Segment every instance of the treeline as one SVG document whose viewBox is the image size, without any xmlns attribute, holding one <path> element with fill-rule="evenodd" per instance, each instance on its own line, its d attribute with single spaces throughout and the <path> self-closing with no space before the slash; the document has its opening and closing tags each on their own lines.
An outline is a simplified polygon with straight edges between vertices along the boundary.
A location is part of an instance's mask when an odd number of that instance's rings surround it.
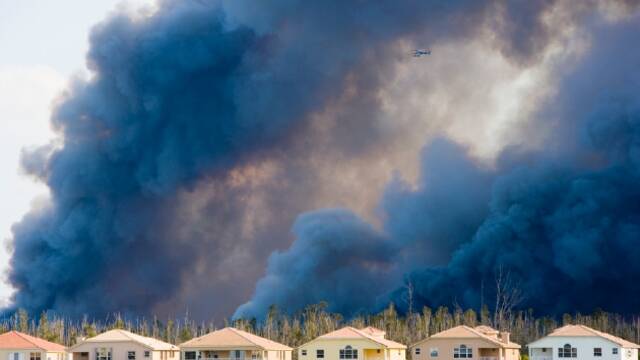
<svg viewBox="0 0 640 360">
<path fill-rule="evenodd" d="M 425 307 L 419 312 L 414 311 L 402 317 L 392 304 L 382 312 L 346 319 L 339 314 L 328 312 L 326 302 L 308 306 L 304 310 L 292 315 L 281 312 L 275 307 L 271 308 L 263 320 L 243 319 L 218 324 L 195 321 L 186 316 L 181 319 L 136 318 L 128 319 L 117 314 L 102 320 L 76 320 L 44 313 L 32 316 L 23 310 L 19 310 L 9 317 L 0 320 L 0 332 L 16 330 L 69 346 L 74 344 L 79 337 L 90 337 L 107 330 L 121 328 L 146 336 L 150 336 L 175 344 L 180 343 L 228 325 L 236 327 L 293 347 L 300 345 L 318 336 L 346 325 L 357 327 L 372 326 L 385 330 L 389 339 L 408 345 L 433 334 L 458 325 L 476 326 L 482 324 L 511 332 L 511 340 L 524 345 L 566 324 L 581 324 L 610 333 L 636 343 L 640 343 L 640 317 L 628 317 L 603 311 L 597 311 L 590 315 L 566 314 L 559 319 L 551 317 L 535 317 L 532 311 L 514 311 L 506 313 L 490 312 L 486 306 L 481 310 L 440 307 L 436 309 Z"/>
</svg>

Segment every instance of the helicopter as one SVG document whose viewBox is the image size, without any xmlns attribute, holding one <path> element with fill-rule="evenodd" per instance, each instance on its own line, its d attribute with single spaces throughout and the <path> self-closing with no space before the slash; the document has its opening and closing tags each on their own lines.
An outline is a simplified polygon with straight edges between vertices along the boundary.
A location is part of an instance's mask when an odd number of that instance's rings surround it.
<svg viewBox="0 0 640 360">
<path fill-rule="evenodd" d="M 419 49 L 417 49 L 412 52 L 412 53 L 414 57 L 421 57 L 427 55 L 431 55 L 431 50 Z"/>
</svg>

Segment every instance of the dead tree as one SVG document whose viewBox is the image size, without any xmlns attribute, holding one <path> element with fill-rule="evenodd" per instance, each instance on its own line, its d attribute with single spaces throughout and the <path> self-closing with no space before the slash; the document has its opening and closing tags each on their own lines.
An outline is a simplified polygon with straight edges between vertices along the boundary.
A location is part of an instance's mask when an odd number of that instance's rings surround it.
<svg viewBox="0 0 640 360">
<path fill-rule="evenodd" d="M 495 274 L 496 295 L 494 313 L 494 326 L 499 329 L 505 328 L 505 320 L 511 319 L 514 308 L 524 300 L 523 294 L 518 285 L 514 280 L 509 271 L 505 271 L 502 265 L 497 270 Z"/>
</svg>

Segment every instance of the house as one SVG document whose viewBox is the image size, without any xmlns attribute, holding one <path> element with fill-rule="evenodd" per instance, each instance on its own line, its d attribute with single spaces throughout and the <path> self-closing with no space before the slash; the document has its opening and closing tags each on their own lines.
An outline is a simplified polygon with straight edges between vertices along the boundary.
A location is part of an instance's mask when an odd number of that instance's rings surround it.
<svg viewBox="0 0 640 360">
<path fill-rule="evenodd" d="M 70 360 L 179 360 L 179 347 L 156 339 L 135 334 L 125 330 L 118 329 L 110 330 L 88 339 L 83 339 L 77 344 L 68 349 L 70 356 Z"/>
<path fill-rule="evenodd" d="M 461 325 L 435 334 L 411 346 L 411 356 L 413 360 L 441 360 L 464 359 L 491 360 L 519 360 L 521 346 L 515 343 L 510 341 L 510 336 L 508 332 L 500 332 L 488 326 L 482 326 L 472 327 Z"/>
<path fill-rule="evenodd" d="M 297 348 L 298 360 L 339 360 L 348 359 L 371 360 L 406 360 L 406 346 L 402 344 L 386 339 L 384 331 L 371 327 L 367 327 L 362 329 L 358 329 L 348 326 L 320 336 L 309 342 Z"/>
<path fill-rule="evenodd" d="M 529 344 L 528 345 L 530 360 L 561 360 L 565 358 L 573 358 L 579 360 L 637 360 L 640 346 L 615 336 L 602 332 L 593 329 L 583 325 L 567 325 L 557 329 L 548 335 Z"/>
<path fill-rule="evenodd" d="M 66 351 L 64 346 L 35 337 L 16 331 L 10 331 L 0 335 L 0 359 L 5 360 L 65 360 Z"/>
<path fill-rule="evenodd" d="M 231 327 L 226 328 L 209 333 L 180 344 L 181 355 L 183 360 L 226 360 L 228 359 L 239 360 L 249 359 L 254 360 L 291 360 L 293 349 L 287 346 L 253 334 Z"/>
</svg>

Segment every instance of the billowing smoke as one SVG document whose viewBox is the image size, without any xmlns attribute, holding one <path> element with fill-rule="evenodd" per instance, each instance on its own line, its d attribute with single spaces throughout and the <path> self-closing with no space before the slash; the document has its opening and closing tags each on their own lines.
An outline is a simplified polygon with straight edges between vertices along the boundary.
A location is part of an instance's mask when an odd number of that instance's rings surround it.
<svg viewBox="0 0 640 360">
<path fill-rule="evenodd" d="M 633 242 L 619 238 L 617 247 L 609 245 L 621 227 L 632 232 L 633 206 L 610 202 L 603 192 L 593 199 L 593 219 L 604 214 L 602 233 L 593 231 L 587 214 L 558 211 L 570 207 L 574 179 L 597 177 L 593 189 L 614 184 L 621 201 L 633 201 L 633 177 L 622 177 L 634 175 L 632 157 L 622 155 L 633 148 L 628 129 L 633 129 L 630 84 L 617 78 L 633 71 L 633 57 L 628 55 L 617 69 L 593 72 L 614 100 L 600 103 L 601 93 L 577 95 L 576 90 L 592 89 L 585 73 L 610 58 L 593 56 L 562 89 L 558 108 L 547 107 L 549 119 L 562 119 L 557 136 L 548 138 L 549 149 L 559 149 L 564 157 L 504 151 L 496 166 L 482 165 L 468 155 L 467 148 L 442 139 L 424 148 L 422 177 L 416 188 L 398 174 L 387 186 L 377 211 L 380 229 L 353 214 L 372 216 L 380 191 L 404 150 L 426 144 L 410 142 L 423 118 L 402 122 L 385 117 L 389 105 L 381 94 L 414 48 L 480 39 L 502 58 L 523 67 L 541 62 L 556 42 L 555 33 L 567 33 L 599 7 L 586 3 L 575 9 L 552 2 L 382 1 L 368 3 L 335 1 L 167 1 L 161 2 L 152 14 L 115 13 L 93 30 L 87 59 L 92 77 L 75 80 L 56 106 L 52 122 L 62 141 L 25 154 L 24 168 L 51 188 L 50 202 L 29 212 L 14 228 L 10 281 L 17 288 L 14 304 L 32 311 L 51 309 L 74 315 L 114 312 L 175 314 L 188 308 L 195 314 L 225 316 L 249 297 L 257 282 L 255 297 L 236 313 L 257 316 L 272 303 L 294 310 L 307 303 L 325 300 L 346 314 L 372 309 L 403 293 L 397 287 L 408 273 L 421 303 L 435 303 L 463 297 L 438 285 L 451 279 L 466 285 L 464 299 L 476 302 L 479 273 L 469 270 L 482 260 L 488 273 L 496 263 L 496 251 L 514 262 L 533 245 L 556 252 L 593 238 L 594 256 L 582 256 L 566 269 L 550 254 L 538 268 L 512 266 L 514 274 L 542 284 L 553 269 L 568 274 L 548 286 L 558 295 L 565 284 L 586 280 L 584 270 L 606 268 L 601 277 L 618 276 L 619 284 L 632 275 L 633 264 L 623 269 L 607 263 Z M 514 219 L 512 233 L 500 228 L 520 210 L 529 218 L 530 228 Z M 593 143 L 589 148 L 563 143 L 578 132 Z M 551 10 L 559 11 L 563 29 L 549 29 Z M 604 104 L 585 126 L 585 105 Z M 492 241 L 496 231 L 504 248 L 481 245 Z M 354 208 L 354 213 L 344 210 L 307 211 L 320 208 Z M 554 220 L 584 229 L 550 225 Z M 606 118 L 617 110 L 618 126 Z M 569 224 L 570 214 L 588 217 Z M 597 251 L 605 244 L 610 256 Z M 294 220 L 292 245 L 289 229 Z"/>
<path fill-rule="evenodd" d="M 236 316 L 262 316 L 273 303 L 286 310 L 300 309 L 308 304 L 326 300 L 332 310 L 348 316 L 386 306 L 390 300 L 388 292 L 402 283 L 404 271 L 412 266 L 446 264 L 452 251 L 469 238 L 488 212 L 487 202 L 490 194 L 490 174 L 465 156 L 465 149 L 439 138 L 425 150 L 421 181 L 416 191 L 399 178 L 394 179 L 387 188 L 381 210 L 386 216 L 386 233 L 381 233 L 354 215 L 343 210 L 324 210 L 301 215 L 292 228 L 296 239 L 289 250 L 271 255 L 267 270 L 267 276 L 258 282 L 255 297 L 236 311 Z"/>
<path fill-rule="evenodd" d="M 468 240 L 487 215 L 493 176 L 489 170 L 477 164 L 465 154 L 467 150 L 443 139 L 437 139 L 423 150 L 421 177 L 417 189 L 413 190 L 411 185 L 398 178 L 389 184 L 383 197 L 380 211 L 384 216 L 385 231 L 405 248 L 412 247 L 412 251 L 404 261 L 419 265 L 445 265 L 450 259 L 451 253 Z"/>
<path fill-rule="evenodd" d="M 640 286 L 633 280 L 640 275 L 640 269 L 635 260 L 639 255 L 640 236 L 640 172 L 638 154 L 638 143 L 640 132 L 640 71 L 640 50 L 627 51 L 625 57 L 616 56 L 640 30 L 640 24 L 637 17 L 616 26 L 597 24 L 590 51 L 563 81 L 558 93 L 542 116 L 557 121 L 547 151 L 539 153 L 516 168 L 499 174 L 494 183 L 489 207 L 490 211 L 469 242 L 456 251 L 446 267 L 418 270 L 409 276 L 422 303 L 441 304 L 454 299 L 478 306 L 480 282 L 490 283 L 500 268 L 508 269 L 524 296 L 524 305 L 533 307 L 541 312 L 556 313 L 576 311 L 591 311 L 599 307 L 625 313 L 638 311 Z M 454 292 L 449 284 L 456 284 Z"/>
<path fill-rule="evenodd" d="M 53 309 L 72 314 L 102 314 L 113 311 L 145 313 L 176 308 L 184 302 L 211 309 L 212 303 L 229 312 L 251 290 L 271 250 L 288 245 L 287 228 L 298 212 L 327 204 L 324 199 L 343 198 L 336 194 L 329 196 L 315 176 L 325 169 L 314 169 L 313 163 L 335 164 L 337 160 L 355 154 L 363 162 L 375 146 L 387 143 L 385 130 L 376 117 L 381 106 L 377 89 L 398 58 L 406 58 L 409 47 L 401 43 L 420 37 L 423 42 L 466 35 L 491 18 L 491 10 L 502 9 L 502 5 L 428 2 L 379 2 L 368 4 L 334 1 L 308 3 L 295 1 L 260 2 L 162 1 L 153 14 L 116 13 L 93 29 L 87 61 L 92 74 L 88 80 L 76 79 L 56 107 L 52 122 L 63 142 L 25 154 L 25 168 L 51 188 L 51 202 L 34 209 L 15 225 L 10 280 L 16 288 L 15 305 L 34 311 Z M 505 54 L 525 57 L 531 49 L 513 49 L 514 39 L 505 38 Z M 542 26 L 532 12 L 534 30 Z M 357 130 L 358 136 L 344 135 Z"/>
<path fill-rule="evenodd" d="M 257 294 L 252 301 L 240 307 L 237 312 L 251 311 L 256 306 L 267 304 L 277 304 L 284 309 L 295 309 L 305 305 L 314 303 L 321 299 L 332 299 L 332 308 L 344 313 L 365 312 L 382 304 L 377 303 L 380 287 L 387 288 L 399 280 L 394 277 L 395 268 L 394 255 L 398 253 L 399 248 L 392 242 L 375 231 L 372 226 L 366 223 L 349 211 L 341 209 L 328 209 L 300 215 L 293 227 L 296 240 L 290 249 L 285 252 L 272 255 L 267 269 L 268 275 L 257 284 Z"/>
<path fill-rule="evenodd" d="M 496 277 L 509 278 L 510 290 L 522 294 L 521 305 L 545 314 L 603 309 L 625 313 L 636 312 L 639 304 L 640 285 L 635 281 L 640 275 L 636 259 L 640 256 L 640 142 L 640 50 L 627 48 L 640 29 L 640 17 L 636 15 L 617 23 L 598 18 L 589 20 L 590 47 L 579 60 L 559 69 L 563 77 L 554 96 L 546 101 L 523 131 L 545 132 L 545 140 L 538 150 L 527 150 L 521 147 L 508 147 L 501 152 L 493 166 L 484 168 L 463 149 L 443 140 L 438 140 L 424 150 L 421 180 L 417 190 L 399 180 L 390 183 L 381 201 L 380 214 L 383 224 L 378 236 L 388 237 L 400 250 L 387 253 L 396 270 L 405 274 L 404 285 L 370 282 L 378 302 L 392 301 L 405 308 L 411 295 L 413 305 L 460 305 L 478 308 L 482 301 L 494 296 Z M 271 265 L 266 277 L 273 286 L 268 289 L 258 286 L 253 300 L 237 309 L 236 316 L 260 316 L 268 303 L 286 304 L 291 311 L 313 301 L 343 299 L 330 285 L 311 284 L 291 291 L 275 284 L 287 283 L 292 273 L 274 271 Z M 273 256 L 270 263 L 280 269 L 293 268 L 292 264 L 339 263 L 350 256 L 331 254 L 319 261 L 312 254 L 283 263 L 303 239 L 298 237 L 291 250 Z M 348 314 L 357 313 L 359 306 L 339 303 L 331 309 Z M 311 287 L 323 295 L 310 299 L 298 295 Z"/>
</svg>

